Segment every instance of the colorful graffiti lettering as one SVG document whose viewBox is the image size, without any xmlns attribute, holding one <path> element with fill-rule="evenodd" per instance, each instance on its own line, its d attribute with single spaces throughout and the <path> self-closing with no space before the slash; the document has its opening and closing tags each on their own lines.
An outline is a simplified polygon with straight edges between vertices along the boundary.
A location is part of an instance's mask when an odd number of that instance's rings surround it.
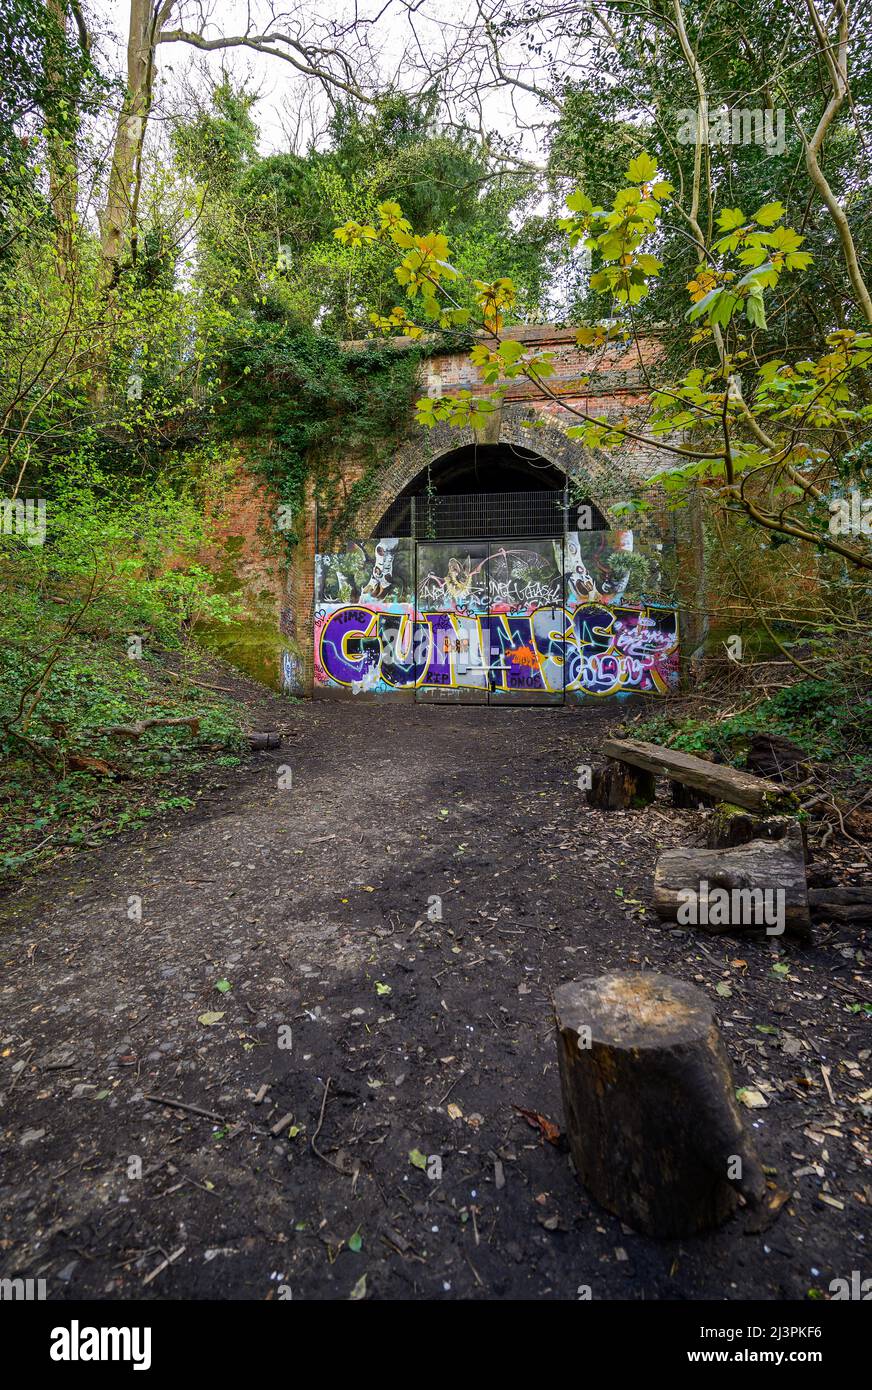
<svg viewBox="0 0 872 1390">
<path fill-rule="evenodd" d="M 411 690 L 439 686 L 455 689 L 532 690 L 602 696 L 635 692 L 666 693 L 678 679 L 678 620 L 674 610 L 588 604 L 573 609 L 549 604 L 523 613 L 466 614 L 443 611 L 416 612 L 412 606 L 374 607 L 359 605 L 323 605 L 315 615 L 315 685 L 344 688 L 350 692 Z"/>
</svg>

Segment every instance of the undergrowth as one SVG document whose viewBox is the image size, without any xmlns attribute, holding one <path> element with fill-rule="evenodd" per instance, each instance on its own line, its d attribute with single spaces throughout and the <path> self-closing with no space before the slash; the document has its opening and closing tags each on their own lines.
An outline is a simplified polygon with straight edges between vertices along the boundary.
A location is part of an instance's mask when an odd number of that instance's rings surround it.
<svg viewBox="0 0 872 1390">
<path fill-rule="evenodd" d="M 866 687 L 855 688 L 841 681 L 803 679 L 737 714 L 701 718 L 667 711 L 634 725 L 634 736 L 690 753 L 716 756 L 733 765 L 742 766 L 753 734 L 768 733 L 786 737 L 804 749 L 815 762 L 827 764 L 860 780 L 872 773 L 872 695 Z"/>
<path fill-rule="evenodd" d="M 59 660 L 51 690 L 37 711 L 26 735 L 39 747 L 52 749 L 53 767 L 35 758 L 13 738 L 6 739 L 0 771 L 0 879 L 37 864 L 72 846 L 95 845 L 123 829 L 146 821 L 162 810 L 192 808 L 198 795 L 187 784 L 193 775 L 236 763 L 243 744 L 240 705 L 176 679 L 155 659 L 132 662 L 104 642 L 78 641 Z M 136 724 L 147 719 L 186 717 L 197 720 L 195 727 L 155 725 L 135 740 L 107 734 L 107 728 Z M 8 683 L 9 662 L 1 662 L 0 683 Z M 79 767 L 82 758 L 93 760 L 93 769 Z"/>
</svg>

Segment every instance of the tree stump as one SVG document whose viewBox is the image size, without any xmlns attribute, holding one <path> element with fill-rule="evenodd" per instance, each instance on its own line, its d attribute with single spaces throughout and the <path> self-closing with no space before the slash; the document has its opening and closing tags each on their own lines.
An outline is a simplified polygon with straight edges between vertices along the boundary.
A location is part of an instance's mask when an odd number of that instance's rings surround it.
<svg viewBox="0 0 872 1390">
<path fill-rule="evenodd" d="M 683 981 L 653 972 L 626 972 L 584 979 L 563 985 L 556 992 L 558 1054 L 566 1127 L 576 1172 L 599 1203 L 635 1229 L 657 1237 L 682 1237 L 716 1227 L 734 1211 L 739 1191 L 756 1208 L 765 1196 L 765 1179 L 744 1127 L 735 1098 L 729 1063 L 706 995 Z"/>
<path fill-rule="evenodd" d="M 733 848 L 757 839 L 798 841 L 802 844 L 804 852 L 806 843 L 805 828 L 795 817 L 785 815 L 768 816 L 748 811 L 741 807 L 722 802 L 715 806 L 714 811 L 708 823 L 707 847 L 711 849 Z"/>
<path fill-rule="evenodd" d="M 656 790 L 654 773 L 617 761 L 611 761 L 603 767 L 594 769 L 588 794 L 589 803 L 601 809 L 608 810 L 624 809 L 648 804 L 654 801 Z"/>
<path fill-rule="evenodd" d="M 792 833 L 779 840 L 755 840 L 735 848 L 720 850 L 679 848 L 662 853 L 655 868 L 653 900 L 655 911 L 662 920 L 691 925 L 713 934 L 737 930 L 764 931 L 773 936 L 789 931 L 807 940 L 811 933 L 806 874 L 801 835 Z"/>
</svg>

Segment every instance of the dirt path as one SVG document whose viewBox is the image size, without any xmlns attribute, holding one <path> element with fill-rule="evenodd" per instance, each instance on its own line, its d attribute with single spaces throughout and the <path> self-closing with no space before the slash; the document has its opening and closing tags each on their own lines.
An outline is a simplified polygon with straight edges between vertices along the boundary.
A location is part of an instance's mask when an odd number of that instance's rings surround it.
<svg viewBox="0 0 872 1390">
<path fill-rule="evenodd" d="M 192 814 L 177 814 L 43 873 L 9 896 L 0 911 L 0 1165 L 0 1273 L 46 1278 L 49 1297 L 182 1297 L 405 1298 L 575 1297 L 582 1284 L 597 1298 L 800 1298 L 857 1268 L 867 1274 L 872 1190 L 859 1096 L 868 1086 L 868 1026 L 834 982 L 849 980 L 862 939 L 856 929 L 804 951 L 663 932 L 642 910 L 657 849 L 692 839 L 695 815 L 666 808 L 605 816 L 586 807 L 575 781 L 614 709 L 492 710 L 289 703 L 259 694 L 259 727 L 282 721 L 287 743 L 212 789 Z M 549 992 L 565 978 L 618 967 L 657 968 L 694 980 L 714 995 L 739 1084 L 760 1088 L 769 1105 L 752 1115 L 763 1160 L 795 1195 L 770 1232 L 746 1235 L 741 1215 L 711 1238 L 658 1244 L 631 1233 L 589 1201 L 572 1173 L 565 1148 L 547 1142 L 512 1109 L 516 1104 L 561 1121 Z M 149 1101 L 156 1094 L 211 1113 L 205 1115 Z M 773 974 L 773 948 L 790 964 L 789 976 Z"/>
</svg>

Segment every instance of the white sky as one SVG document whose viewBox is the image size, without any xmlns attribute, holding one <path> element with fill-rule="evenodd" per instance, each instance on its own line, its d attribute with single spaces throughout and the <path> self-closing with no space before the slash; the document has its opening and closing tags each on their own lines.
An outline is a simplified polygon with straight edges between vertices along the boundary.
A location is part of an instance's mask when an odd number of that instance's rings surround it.
<svg viewBox="0 0 872 1390">
<path fill-rule="evenodd" d="M 265 153 L 288 148 L 287 128 L 294 125 L 302 101 L 304 131 L 321 128 L 329 105 L 318 84 L 297 74 L 289 64 L 270 56 L 243 49 L 221 50 L 206 55 L 186 44 L 163 44 L 158 47 L 157 105 L 177 103 L 187 81 L 202 86 L 201 69 L 217 80 L 224 69 L 237 81 L 246 77 L 261 95 L 254 114 L 261 131 L 261 149 Z M 315 21 L 342 23 L 353 16 L 376 19 L 366 31 L 371 60 L 370 73 L 403 88 L 419 86 L 426 76 L 425 64 L 437 66 L 460 34 L 459 20 L 475 16 L 475 0 L 396 0 L 308 0 L 299 12 Z M 168 26 L 203 31 L 208 38 L 245 32 L 251 16 L 251 27 L 262 31 L 269 21 L 269 0 L 179 0 Z M 536 138 L 519 129 L 517 112 L 523 124 L 536 119 L 537 99 L 525 92 L 484 91 L 481 118 L 486 128 L 504 136 L 519 138 L 522 158 L 541 163 Z M 90 0 L 98 43 L 115 73 L 124 73 L 129 7 L 125 0 Z M 524 61 L 521 51 L 501 50 L 502 62 Z M 472 61 L 458 64 L 455 72 L 471 78 L 475 70 Z M 291 9 L 296 0 L 276 5 L 277 12 Z M 403 64 L 404 53 L 411 53 L 416 68 Z M 529 81 L 533 75 L 529 69 L 524 73 Z M 469 109 L 470 119 L 479 118 Z M 205 27 L 199 15 L 207 16 Z"/>
</svg>

